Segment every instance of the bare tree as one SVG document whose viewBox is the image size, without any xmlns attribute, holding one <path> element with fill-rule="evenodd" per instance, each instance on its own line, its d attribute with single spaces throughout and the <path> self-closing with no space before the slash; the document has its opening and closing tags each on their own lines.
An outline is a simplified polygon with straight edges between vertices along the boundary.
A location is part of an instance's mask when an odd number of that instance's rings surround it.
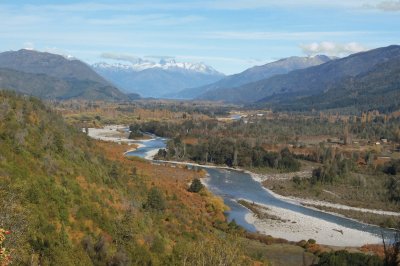
<svg viewBox="0 0 400 266">
<path fill-rule="evenodd" d="M 385 259 L 385 265 L 388 266 L 396 266 L 400 265 L 400 232 L 398 231 L 394 234 L 394 238 L 392 242 L 388 243 L 386 243 L 384 234 L 382 232 L 382 237 L 384 249 Z"/>
</svg>

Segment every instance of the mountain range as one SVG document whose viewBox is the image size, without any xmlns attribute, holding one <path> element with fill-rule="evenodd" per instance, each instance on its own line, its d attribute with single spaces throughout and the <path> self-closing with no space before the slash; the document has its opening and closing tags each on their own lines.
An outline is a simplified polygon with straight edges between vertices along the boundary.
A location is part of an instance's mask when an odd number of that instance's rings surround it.
<svg viewBox="0 0 400 266">
<path fill-rule="evenodd" d="M 70 99 L 103 100 L 127 100 L 128 96 L 126 95 L 95 72 L 85 63 L 76 59 L 67 58 L 60 55 L 23 49 L 18 51 L 11 51 L 0 53 L 0 88 L 14 90 L 26 94 L 48 99 L 57 99 L 61 100 Z"/>
<path fill-rule="evenodd" d="M 99 74 L 117 86 L 124 91 L 130 93 L 137 93 L 145 97 L 153 97 L 158 98 L 167 97 L 185 88 L 201 86 L 212 83 L 224 77 L 225 75 L 202 63 L 195 63 L 177 62 L 172 59 L 166 60 L 162 58 L 158 63 L 141 59 L 131 64 L 124 64 L 118 63 L 114 64 L 106 63 L 97 63 L 92 65 L 92 68 Z"/>
<path fill-rule="evenodd" d="M 400 46 L 394 45 L 376 49 L 351 55 L 347 57 L 329 61 L 320 65 L 293 71 L 286 74 L 272 76 L 272 77 L 233 88 L 222 88 L 207 92 L 199 96 L 198 99 L 207 100 L 215 100 L 229 102 L 249 104 L 253 103 L 274 105 L 278 107 L 303 101 L 305 102 L 315 100 L 317 96 L 322 98 L 326 95 L 325 102 L 330 102 L 339 100 L 335 98 L 338 92 L 346 88 L 362 93 L 367 80 L 371 83 L 377 84 L 379 80 L 384 83 L 393 82 L 373 93 L 385 97 L 388 87 L 399 89 L 399 85 L 400 81 L 394 77 L 398 70 L 396 67 L 400 62 Z M 387 75 L 384 79 L 381 75 Z M 343 95 L 349 98 L 350 95 Z M 307 100 L 307 97 L 314 97 Z M 383 66 L 385 71 L 382 73 Z"/>
<path fill-rule="evenodd" d="M 394 45 L 354 54 L 343 58 L 332 58 L 321 55 L 310 57 L 290 57 L 260 66 L 255 66 L 235 75 L 225 76 L 205 64 L 180 63 L 173 60 L 162 60 L 157 63 L 145 60 L 139 60 L 128 65 L 101 63 L 90 66 L 76 59 L 53 54 L 28 50 L 23 50 L 0 53 L 0 88 L 13 90 L 42 98 L 63 100 L 70 99 L 105 100 L 119 101 L 137 99 L 141 96 L 134 92 L 139 92 L 146 97 L 192 99 L 218 101 L 273 108 L 277 110 L 317 110 L 339 108 L 355 108 L 364 110 L 371 108 L 386 111 L 399 109 L 400 73 L 400 46 Z"/>
<path fill-rule="evenodd" d="M 278 101 L 274 104 L 274 109 L 279 110 L 304 111 L 333 109 L 340 108 L 348 108 L 361 111 L 378 110 L 385 113 L 397 111 L 400 107 L 400 57 L 395 57 L 389 59 L 383 63 L 378 64 L 368 71 L 352 77 L 348 77 L 330 86 L 325 90 L 311 96 L 299 98 L 297 97 L 290 98 L 284 101 L 280 100 L 281 96 L 277 96 Z M 271 102 L 275 101 L 273 96 L 268 99 L 263 99 L 258 103 Z"/>
<path fill-rule="evenodd" d="M 322 55 L 316 55 L 318 56 L 306 57 L 292 57 L 286 58 L 259 66 L 252 67 L 240 73 L 228 76 L 214 83 L 200 87 L 192 88 L 187 88 L 175 94 L 171 95 L 173 98 L 190 99 L 195 98 L 205 93 L 221 89 L 238 87 L 245 84 L 268 78 L 280 74 L 284 74 L 297 69 L 302 69 L 322 64 L 331 60 L 332 58 Z"/>
</svg>

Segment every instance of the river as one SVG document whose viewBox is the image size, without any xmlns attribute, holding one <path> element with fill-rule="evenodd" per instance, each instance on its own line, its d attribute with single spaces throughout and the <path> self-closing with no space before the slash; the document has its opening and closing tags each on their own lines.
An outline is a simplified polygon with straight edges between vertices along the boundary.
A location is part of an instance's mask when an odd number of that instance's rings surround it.
<svg viewBox="0 0 400 266">
<path fill-rule="evenodd" d="M 362 223 L 350 219 L 309 208 L 277 198 L 258 182 L 254 180 L 250 174 L 244 172 L 230 169 L 202 167 L 208 172 L 208 177 L 205 182 L 208 188 L 215 194 L 222 197 L 225 203 L 230 209 L 227 214 L 229 220 L 235 219 L 238 224 L 250 231 L 258 231 L 255 224 L 247 222 L 246 216 L 251 212 L 241 205 L 237 203 L 238 198 L 264 205 L 276 207 L 293 212 L 322 221 L 342 227 L 347 228 L 352 232 L 363 232 L 374 236 L 375 243 L 380 239 L 382 233 L 390 239 L 393 235 L 393 231 L 375 226 Z M 154 136 L 152 140 L 136 141 L 141 145 L 137 150 L 126 153 L 127 156 L 136 156 L 144 158 L 148 158 L 153 155 L 159 149 L 165 148 L 166 144 L 166 139 Z M 357 243 L 353 241 L 346 241 L 342 245 Z M 333 241 L 325 241 L 330 244 Z M 324 236 L 321 241 L 324 242 Z"/>
</svg>

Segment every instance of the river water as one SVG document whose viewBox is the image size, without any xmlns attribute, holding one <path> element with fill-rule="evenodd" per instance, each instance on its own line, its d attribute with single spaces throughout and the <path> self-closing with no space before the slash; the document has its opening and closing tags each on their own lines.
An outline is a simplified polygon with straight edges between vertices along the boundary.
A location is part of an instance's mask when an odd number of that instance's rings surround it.
<svg viewBox="0 0 400 266">
<path fill-rule="evenodd" d="M 235 201 L 239 199 L 244 199 L 248 201 L 277 207 L 289 210 L 337 224 L 349 228 L 371 233 L 378 236 L 384 235 L 388 238 L 392 238 L 393 234 L 393 230 L 383 229 L 377 226 L 364 224 L 353 220 L 327 213 L 312 209 L 276 198 L 258 182 L 253 179 L 250 174 L 230 169 L 210 168 L 203 168 L 208 172 L 207 184 L 208 188 L 215 194 L 222 197 L 225 203 L 231 208 L 227 213 L 229 220 L 235 219 L 238 224 L 250 231 L 256 231 L 255 226 L 246 222 L 245 217 L 250 211 Z M 127 156 L 136 156 L 144 158 L 148 157 L 153 154 L 155 150 L 161 149 L 166 147 L 166 139 L 158 137 L 154 137 L 154 139 L 141 141 L 136 141 L 142 146 L 134 151 L 126 153 Z"/>
</svg>

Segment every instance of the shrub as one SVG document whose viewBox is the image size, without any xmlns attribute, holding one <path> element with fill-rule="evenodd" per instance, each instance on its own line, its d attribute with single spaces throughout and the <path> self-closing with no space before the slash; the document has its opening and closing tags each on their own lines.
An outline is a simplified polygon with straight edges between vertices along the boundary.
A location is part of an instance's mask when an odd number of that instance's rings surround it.
<svg viewBox="0 0 400 266">
<path fill-rule="evenodd" d="M 150 249 L 152 252 L 160 254 L 164 252 L 165 248 L 165 242 L 161 236 L 160 235 L 156 235 L 155 239 L 153 241 Z"/>
<path fill-rule="evenodd" d="M 188 190 L 190 192 L 197 193 L 201 191 L 201 190 L 204 186 L 198 178 L 195 178 L 192 182 Z"/>
<path fill-rule="evenodd" d="M 400 202 L 400 179 L 395 177 L 391 177 L 388 182 L 387 186 L 388 194 L 390 200 L 396 202 Z"/>
<path fill-rule="evenodd" d="M 165 201 L 164 197 L 160 191 L 155 187 L 153 187 L 149 192 L 148 194 L 147 201 L 145 205 L 145 208 L 153 210 L 162 211 L 165 209 Z"/>
<path fill-rule="evenodd" d="M 343 251 L 338 251 L 330 253 L 325 253 L 321 254 L 319 263 L 317 265 L 335 266 L 350 265 L 364 265 L 377 266 L 384 265 L 382 260 L 376 256 L 367 255 L 360 253 L 350 253 L 346 251 L 342 250 Z"/>
<path fill-rule="evenodd" d="M 383 170 L 384 172 L 385 173 L 391 175 L 395 175 L 400 172 L 400 160 L 395 160 L 397 161 L 392 161 L 386 164 Z"/>
<path fill-rule="evenodd" d="M 296 176 L 293 177 L 292 180 L 296 185 L 300 185 L 301 183 L 301 178 L 300 177 L 296 175 Z"/>
<path fill-rule="evenodd" d="M 312 239 L 309 239 L 307 242 L 310 244 L 316 244 L 316 240 Z"/>
</svg>

